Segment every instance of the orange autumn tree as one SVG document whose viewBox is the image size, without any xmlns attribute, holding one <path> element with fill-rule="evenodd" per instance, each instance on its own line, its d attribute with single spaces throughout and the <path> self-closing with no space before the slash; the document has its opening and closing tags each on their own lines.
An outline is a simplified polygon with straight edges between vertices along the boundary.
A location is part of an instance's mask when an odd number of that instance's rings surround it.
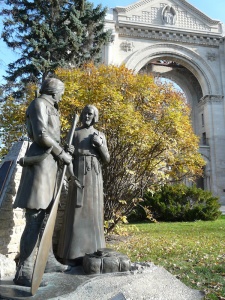
<svg viewBox="0 0 225 300">
<path fill-rule="evenodd" d="M 175 91 L 171 85 L 163 84 L 159 86 L 155 84 L 152 77 L 140 74 L 136 75 L 124 66 L 117 67 L 101 65 L 97 67 L 90 64 L 84 68 L 67 70 L 61 69 L 57 71 L 57 76 L 65 83 L 66 89 L 61 109 L 63 118 L 62 123 L 64 127 L 68 127 L 68 116 L 75 110 L 80 111 L 87 104 L 95 104 L 99 110 L 100 118 L 98 129 L 106 134 L 108 146 L 111 157 L 111 163 L 103 168 L 105 200 L 105 218 L 107 230 L 110 231 L 121 220 L 125 221 L 127 217 L 140 202 L 144 192 L 148 189 L 155 190 L 165 183 L 183 180 L 185 178 L 190 180 L 200 175 L 204 162 L 198 151 L 198 139 L 193 132 L 189 116 L 190 112 L 182 94 Z"/>
<path fill-rule="evenodd" d="M 86 104 L 95 104 L 99 110 L 100 118 L 97 128 L 105 133 L 111 158 L 109 165 L 103 167 L 105 202 L 105 217 L 107 230 L 110 231 L 119 221 L 123 221 L 141 201 L 143 193 L 147 190 L 155 190 L 166 183 L 188 179 L 193 180 L 200 175 L 204 162 L 198 151 L 198 139 L 193 132 L 189 116 L 190 112 L 182 94 L 175 91 L 171 85 L 163 84 L 159 86 L 155 84 L 152 77 L 140 74 L 136 75 L 124 66 L 117 67 L 101 65 L 97 67 L 91 64 L 81 69 L 58 69 L 56 74 L 65 84 L 65 92 L 63 100 L 60 104 L 62 129 L 63 133 L 67 133 L 71 124 L 71 117 L 75 111 L 80 112 Z M 25 108 L 33 98 L 34 92 L 34 87 L 31 88 L 26 100 L 20 105 L 11 104 L 7 111 L 4 122 L 11 126 L 19 128 L 23 122 Z M 8 136 L 7 145 L 10 145 L 10 136 Z M 13 119 L 18 116 L 16 121 Z"/>
</svg>

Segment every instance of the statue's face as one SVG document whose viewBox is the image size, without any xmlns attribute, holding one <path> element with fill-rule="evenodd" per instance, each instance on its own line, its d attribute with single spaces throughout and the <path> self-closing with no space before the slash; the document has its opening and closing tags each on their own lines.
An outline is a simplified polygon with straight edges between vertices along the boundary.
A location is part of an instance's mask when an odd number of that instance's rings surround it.
<svg viewBox="0 0 225 300">
<path fill-rule="evenodd" d="M 63 91 L 58 93 L 54 95 L 54 99 L 55 99 L 57 103 L 61 101 L 62 99 L 63 93 L 64 95 L 64 89 Z"/>
<path fill-rule="evenodd" d="M 91 108 L 87 108 L 83 111 L 83 115 L 82 122 L 85 127 L 87 127 L 91 126 L 94 120 L 94 110 Z"/>
</svg>

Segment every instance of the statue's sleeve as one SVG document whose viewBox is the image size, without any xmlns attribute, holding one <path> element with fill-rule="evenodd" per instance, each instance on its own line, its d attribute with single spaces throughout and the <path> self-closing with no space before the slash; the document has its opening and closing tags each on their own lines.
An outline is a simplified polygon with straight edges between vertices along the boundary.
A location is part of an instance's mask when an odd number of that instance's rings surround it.
<svg viewBox="0 0 225 300">
<path fill-rule="evenodd" d="M 100 153 L 102 161 L 104 162 L 102 163 L 109 163 L 110 159 L 109 151 L 108 150 L 106 139 L 104 134 L 102 132 L 100 135 L 101 139 L 102 137 L 103 142 L 102 144 L 98 149 Z"/>
<path fill-rule="evenodd" d="M 29 109 L 29 115 L 30 123 L 32 127 L 33 139 L 38 145 L 42 147 L 47 148 L 53 147 L 51 152 L 57 156 L 61 153 L 63 149 L 59 145 L 59 143 L 50 136 L 49 137 L 48 130 L 48 115 L 46 109 L 46 105 L 41 101 L 35 101 L 34 105 Z"/>
</svg>

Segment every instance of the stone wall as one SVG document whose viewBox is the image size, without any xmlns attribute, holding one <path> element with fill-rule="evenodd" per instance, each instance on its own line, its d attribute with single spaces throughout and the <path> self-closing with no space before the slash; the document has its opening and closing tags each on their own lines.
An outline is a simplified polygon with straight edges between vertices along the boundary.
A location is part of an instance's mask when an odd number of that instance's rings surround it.
<svg viewBox="0 0 225 300">
<path fill-rule="evenodd" d="M 18 160 L 25 155 L 26 150 L 28 146 L 28 142 L 16 142 L 10 151 L 1 164 L 0 169 L 5 161 L 13 161 L 6 183 L 1 195 L 0 200 L 0 221 L 1 225 L 0 230 L 0 254 L 2 254 L 9 258 L 14 259 L 19 255 L 19 245 L 21 236 L 24 229 L 25 223 L 25 210 L 17 208 L 18 209 L 13 209 L 12 206 L 15 200 L 16 194 L 18 189 L 21 176 L 22 172 L 22 167 L 16 163 Z M 57 248 L 62 224 L 66 201 L 66 195 L 67 189 L 65 183 L 62 190 L 61 197 L 57 217 L 55 229 L 53 239 L 53 248 L 57 254 Z"/>
<path fill-rule="evenodd" d="M 1 225 L 0 234 L 0 253 L 10 258 L 14 259 L 17 255 L 19 251 L 19 241 L 25 225 L 24 215 L 24 211 L 21 209 L 11 209 L 15 199 L 21 176 L 22 171 L 22 167 L 17 164 L 18 159 L 24 156 L 29 142 L 16 142 L 8 154 L 4 159 L 1 165 L 2 166 L 4 162 L 9 161 L 13 162 L 4 188 L 1 194 L 0 201 L 0 221 Z"/>
</svg>

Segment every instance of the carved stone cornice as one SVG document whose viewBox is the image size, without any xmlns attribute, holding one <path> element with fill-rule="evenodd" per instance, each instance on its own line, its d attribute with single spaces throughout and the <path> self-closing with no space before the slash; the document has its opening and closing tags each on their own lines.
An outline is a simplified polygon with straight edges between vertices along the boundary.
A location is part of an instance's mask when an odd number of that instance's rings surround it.
<svg viewBox="0 0 225 300">
<path fill-rule="evenodd" d="M 184 32 L 173 31 L 164 29 L 160 30 L 155 30 L 155 28 L 143 27 L 139 27 L 133 26 L 129 24 L 120 24 L 115 27 L 120 37 L 124 37 L 135 38 L 150 40 L 160 40 L 174 42 L 203 45 L 205 46 L 218 47 L 223 41 L 222 36 L 207 35 L 201 34 L 196 33 L 196 34 Z"/>
<path fill-rule="evenodd" d="M 207 103 L 222 103 L 224 99 L 224 96 L 222 95 L 206 95 L 204 96 L 200 99 L 198 106 L 200 106 L 198 107 L 205 105 Z"/>
<path fill-rule="evenodd" d="M 208 23 L 212 25 L 217 25 L 221 22 L 217 20 L 214 20 L 210 18 L 202 12 L 189 3 L 185 0 L 179 0 L 179 4 L 181 4 L 184 9 L 191 11 L 196 15 L 203 19 Z M 125 7 L 116 7 L 115 10 L 116 10 L 118 14 L 125 14 L 133 10 L 135 10 L 141 8 L 141 7 L 151 3 L 155 1 L 156 0 L 143 0 L 132 4 Z"/>
<path fill-rule="evenodd" d="M 132 4 L 125 7 L 115 7 L 115 10 L 119 13 L 126 13 L 132 10 L 138 9 L 139 8 L 146 4 L 148 4 L 154 1 L 155 0 L 143 0 L 145 1 L 140 1 Z"/>
</svg>

